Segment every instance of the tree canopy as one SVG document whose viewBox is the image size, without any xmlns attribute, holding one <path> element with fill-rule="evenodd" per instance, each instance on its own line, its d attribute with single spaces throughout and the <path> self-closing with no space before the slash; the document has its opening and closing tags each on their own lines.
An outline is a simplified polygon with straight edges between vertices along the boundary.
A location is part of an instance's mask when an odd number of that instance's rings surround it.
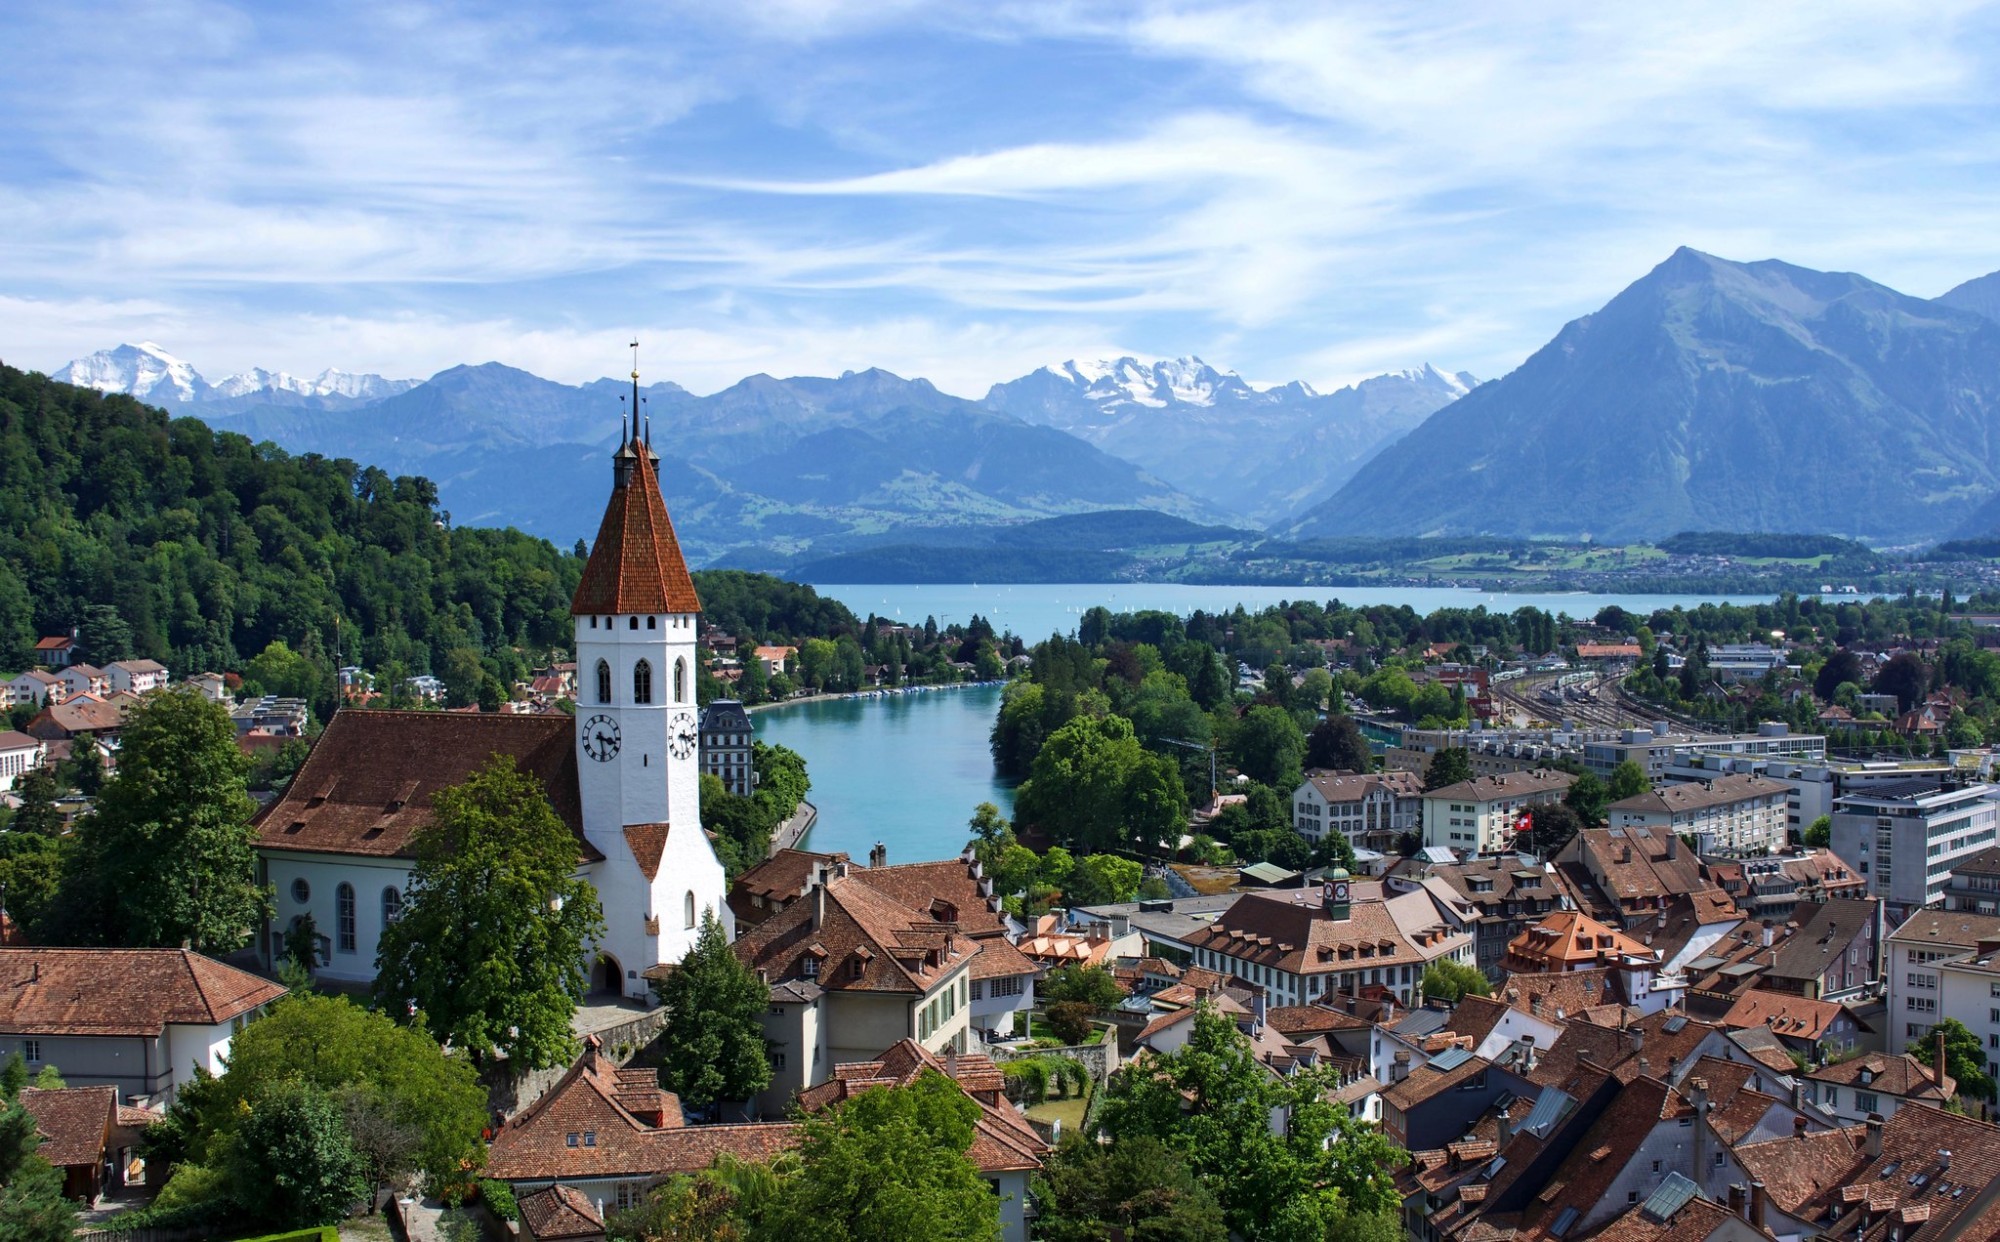
<svg viewBox="0 0 2000 1242">
<path fill-rule="evenodd" d="M 538 779 L 517 770 L 511 758 L 499 756 L 459 785 L 441 790 L 433 797 L 434 820 L 413 836 L 415 860 L 401 917 L 385 929 L 380 941 L 375 995 L 392 1013 L 421 1013 L 431 1032 L 479 1058 L 498 1048 L 516 1063 L 537 1069 L 566 1062 L 574 1052 L 570 1021 L 587 983 L 583 954 L 603 929 L 602 910 L 593 886 L 576 874 L 580 847 L 573 833 L 555 814 Z"/>
<path fill-rule="evenodd" d="M 749 1099 L 768 1086 L 772 1073 L 759 1020 L 770 1004 L 770 991 L 734 953 L 717 914 L 706 911 L 695 942 L 679 965 L 656 989 L 669 1016 L 659 1038 L 663 1085 L 678 1094 L 684 1103 L 696 1108 Z"/>
<path fill-rule="evenodd" d="M 1427 792 L 1471 779 L 1474 775 L 1468 752 L 1462 748 L 1446 747 L 1437 751 L 1427 765 L 1423 780 L 1423 789 Z"/>
</svg>

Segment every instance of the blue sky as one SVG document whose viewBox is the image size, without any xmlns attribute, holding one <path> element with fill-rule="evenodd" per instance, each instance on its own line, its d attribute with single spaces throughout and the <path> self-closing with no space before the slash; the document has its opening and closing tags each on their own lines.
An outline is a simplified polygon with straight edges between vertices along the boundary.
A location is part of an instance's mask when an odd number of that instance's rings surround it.
<svg viewBox="0 0 2000 1242">
<path fill-rule="evenodd" d="M 1685 243 L 1723 256 L 1856 271 L 1923 297 L 2000 266 L 2000 15 L 1981 4 L 1369 5 L 1254 3 L 672 3 L 267 5 L 155 1 L 4 6 L 0 42 L 12 50 L 0 97 L 0 358 L 42 369 L 123 340 L 153 339 L 215 377 L 254 365 L 311 373 L 330 365 L 411 377 L 490 358 L 570 381 L 624 370 L 624 342 L 642 336 L 648 374 L 709 392 L 753 371 L 825 374 L 877 364 L 966 395 L 1066 356 L 1197 354 L 1263 383 L 1302 378 L 1322 387 L 1424 362 L 1496 376 Z"/>
</svg>

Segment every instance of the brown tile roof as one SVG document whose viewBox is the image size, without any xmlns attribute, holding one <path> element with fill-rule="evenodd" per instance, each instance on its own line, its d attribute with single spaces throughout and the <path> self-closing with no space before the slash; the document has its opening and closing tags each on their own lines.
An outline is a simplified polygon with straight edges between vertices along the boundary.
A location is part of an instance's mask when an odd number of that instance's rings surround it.
<svg viewBox="0 0 2000 1242">
<path fill-rule="evenodd" d="M 1966 912 L 1929 909 L 1918 909 L 1890 934 L 1892 939 L 1927 944 L 1939 944 L 1971 950 L 1977 949 L 1979 941 L 2000 937 L 2000 917 Z"/>
<path fill-rule="evenodd" d="M 787 901 L 804 894 L 811 886 L 821 867 L 830 867 L 836 862 L 848 862 L 846 853 L 820 853 L 786 848 L 738 876 L 731 887 L 730 898 L 733 910 L 746 908 L 746 903 L 739 903 L 738 897 L 759 896 L 769 900 Z"/>
<path fill-rule="evenodd" d="M 627 444 L 619 450 L 621 456 L 629 454 L 630 467 L 623 484 L 615 485 L 572 602 L 571 615 L 699 613 L 702 609 L 658 485 L 654 456 L 648 446 Z"/>
<path fill-rule="evenodd" d="M 1385 1103 L 1405 1111 L 1425 1101 L 1485 1072 L 1492 1063 L 1477 1057 L 1469 1057 L 1451 1070 L 1439 1070 L 1428 1064 L 1414 1068 L 1403 1081 L 1395 1084 L 1384 1094 Z"/>
<path fill-rule="evenodd" d="M 1663 1072 L 1670 1063 L 1687 1062 L 1697 1048 L 1719 1027 L 1670 1011 L 1661 1011 L 1627 1023 L 1622 1029 L 1571 1020 L 1539 1059 L 1531 1077 L 1538 1085 L 1560 1085 L 1576 1073 L 1585 1061 L 1612 1074 L 1622 1082 L 1629 1082 L 1647 1072 Z M 1640 1047 L 1634 1048 L 1634 1031 L 1640 1035 Z"/>
<path fill-rule="evenodd" d="M 927 992 L 980 951 L 980 943 L 952 923 L 939 922 L 929 914 L 912 911 L 850 874 L 832 877 L 824 884 L 824 919 L 817 919 L 818 894 L 799 900 L 744 933 L 734 944 L 740 958 L 771 980 L 811 977 L 826 991 Z M 810 956 L 816 963 L 816 972 L 809 975 L 803 963 Z"/>
<path fill-rule="evenodd" d="M 1657 1221 L 1647 1213 L 1643 1204 L 1632 1206 L 1592 1236 L 1591 1242 L 1704 1242 L 1726 1223 L 1736 1218 L 1724 1207 L 1697 1196 L 1689 1199 L 1664 1221 Z"/>
<path fill-rule="evenodd" d="M 971 977 L 975 980 L 1033 974 L 1041 970 L 1043 966 L 1028 957 L 1003 937 L 994 936 L 977 939 L 980 949 L 971 966 Z"/>
<path fill-rule="evenodd" d="M 1622 811 L 1663 814 L 1706 809 L 1756 799 L 1784 798 L 1790 787 L 1779 781 L 1755 774 L 1731 773 L 1704 780 L 1672 784 L 1609 804 L 1605 812 Z"/>
<path fill-rule="evenodd" d="M 1298 974 L 1313 975 L 1400 965 L 1420 965 L 1442 954 L 1452 938 L 1465 938 L 1438 919 L 1418 932 L 1428 943 L 1414 943 L 1394 916 L 1387 902 L 1356 897 L 1347 920 L 1335 921 L 1320 907 L 1318 890 L 1273 890 L 1248 893 L 1209 924 L 1186 937 L 1190 948 L 1205 948 L 1232 959 Z M 1413 900 L 1430 909 L 1430 898 L 1423 893 L 1411 893 L 1398 900 Z"/>
<path fill-rule="evenodd" d="M 1700 860 L 1668 831 L 1635 826 L 1627 828 L 1588 829 L 1578 833 L 1559 854 L 1560 861 L 1580 864 L 1591 885 L 1598 888 L 1620 913 L 1628 914 L 1639 907 L 1651 911 L 1679 896 L 1712 892 L 1721 898 L 1716 914 L 1734 906 L 1706 874 Z"/>
<path fill-rule="evenodd" d="M 37 1152 L 57 1168 L 97 1165 L 102 1159 L 110 1129 L 116 1123 L 117 1095 L 114 1086 L 104 1085 L 47 1090 L 23 1088 L 19 1101 L 33 1117 L 43 1140 Z"/>
<path fill-rule="evenodd" d="M 1492 801 L 1567 790 L 1577 778 L 1572 773 L 1551 769 L 1536 769 L 1477 777 L 1423 793 L 1424 800 Z"/>
<path fill-rule="evenodd" d="M 603 1223 L 590 1199 L 573 1186 L 558 1183 L 518 1198 L 517 1205 L 521 1221 L 531 1242 L 547 1242 L 558 1239 L 602 1237 Z"/>
<path fill-rule="evenodd" d="M 285 994 L 284 987 L 185 949 L 0 948 L 0 1034 L 59 1036 L 149 1036 L 161 1034 L 167 1024 L 214 1025 L 225 1023 Z"/>
<path fill-rule="evenodd" d="M 931 911 L 938 920 L 955 922 L 968 934 L 981 937 L 1001 934 L 1006 928 L 998 908 L 999 900 L 990 893 L 990 885 L 972 874 L 973 863 L 960 859 L 938 861 L 851 869 L 849 875 L 908 908 Z"/>
<path fill-rule="evenodd" d="M 798 1103 L 809 1112 L 841 1104 L 860 1092 L 878 1087 L 910 1085 L 928 1069 L 951 1079 L 982 1108 L 967 1155 L 985 1173 L 1039 1170 L 1050 1147 L 1004 1096 L 1005 1078 L 997 1066 L 984 1055 L 959 1055 L 940 1058 L 909 1038 L 899 1040 L 874 1061 L 838 1065 L 828 1081 L 800 1093 Z"/>
<path fill-rule="evenodd" d="M 1871 1090 L 1907 1099 L 1919 1099 L 1941 1106 L 1955 1093 L 1956 1083 L 1947 1073 L 1941 1088 L 1935 1068 L 1907 1054 L 1890 1054 L 1869 1052 L 1848 1060 L 1814 1069 L 1805 1076 L 1814 1081 L 1838 1085 L 1865 1085 Z"/>
<path fill-rule="evenodd" d="M 1393 770 L 1378 773 L 1362 774 L 1345 771 L 1308 773 L 1306 780 L 1327 802 L 1335 804 L 1358 802 L 1379 790 L 1398 798 L 1417 798 L 1422 796 L 1422 778 L 1415 772 Z"/>
<path fill-rule="evenodd" d="M 76 640 L 68 636 L 53 636 L 39 639 L 35 645 L 34 651 L 53 651 L 66 649 L 74 644 Z"/>
<path fill-rule="evenodd" d="M 1765 1027 L 1775 1034 L 1787 1038 L 1817 1040 L 1824 1035 L 1828 1027 L 1842 1012 L 1842 1007 L 1836 1003 L 1752 988 L 1740 996 L 1721 1021 L 1723 1025 L 1731 1027 Z"/>
<path fill-rule="evenodd" d="M 1587 1214 L 1601 1202 L 1647 1138 L 1662 1121 L 1672 1121 L 1693 1111 L 1668 1084 L 1650 1077 L 1638 1077 L 1626 1084 L 1558 1167 L 1547 1185 L 1556 1192 L 1538 1194 L 1521 1213 L 1522 1224 L 1536 1230 L 1552 1224 L 1568 1206 Z"/>
<path fill-rule="evenodd" d="M 1562 971 L 1580 963 L 1607 965 L 1631 958 L 1659 961 L 1658 953 L 1621 932 L 1578 911 L 1559 910 L 1551 913 L 1516 936 L 1508 945 L 1509 959 L 1545 971 Z"/>
<path fill-rule="evenodd" d="M 1363 1019 L 1323 1005 L 1274 1006 L 1267 1011 L 1266 1022 L 1271 1028 L 1288 1037 L 1294 1038 L 1336 1030 L 1366 1030 L 1372 1025 Z"/>
<path fill-rule="evenodd" d="M 664 822 L 626 826 L 623 831 L 627 844 L 646 879 L 651 883 L 656 877 L 670 831 L 670 826 Z"/>
<path fill-rule="evenodd" d="M 283 796 L 256 817 L 260 848 L 377 856 L 409 856 L 413 832 L 433 821 L 432 798 L 439 789 L 460 783 L 496 755 L 506 755 L 545 785 L 552 807 L 577 836 L 585 859 L 602 857 L 584 840 L 572 721 L 568 716 L 475 714 L 348 709 L 335 714 Z"/>
<path fill-rule="evenodd" d="M 1495 997 L 1516 1010 L 1551 1022 L 1569 1021 L 1591 1009 L 1619 1001 L 1613 973 L 1608 967 L 1564 972 L 1521 972 L 1507 975 L 1495 991 Z"/>
</svg>

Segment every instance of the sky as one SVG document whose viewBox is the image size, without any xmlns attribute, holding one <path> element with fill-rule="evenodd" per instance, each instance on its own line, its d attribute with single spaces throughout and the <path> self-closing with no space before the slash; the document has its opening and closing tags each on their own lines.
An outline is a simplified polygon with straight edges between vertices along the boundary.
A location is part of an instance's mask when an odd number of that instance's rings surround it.
<svg viewBox="0 0 2000 1242">
<path fill-rule="evenodd" d="M 1927 298 L 2000 265 L 2000 13 L 1979 3 L 1410 4 L 834 0 L 306 5 L 150 1 L 0 6 L 0 228 L 0 360 L 41 370 L 122 341 L 154 340 L 214 379 L 255 365 L 309 375 L 330 366 L 407 378 L 492 359 L 570 383 L 624 371 L 634 335 L 648 376 L 709 393 L 751 373 L 825 375 L 877 365 L 965 396 L 1063 358 L 1196 355 L 1263 384 L 1303 379 L 1321 388 L 1424 363 L 1494 378 L 1685 244 L 1723 256 L 1852 271 Z"/>
</svg>

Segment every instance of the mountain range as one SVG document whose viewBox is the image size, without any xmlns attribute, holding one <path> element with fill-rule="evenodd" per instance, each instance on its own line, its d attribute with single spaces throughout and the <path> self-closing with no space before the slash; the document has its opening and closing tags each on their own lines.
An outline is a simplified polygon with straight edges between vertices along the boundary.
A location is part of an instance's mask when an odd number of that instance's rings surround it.
<svg viewBox="0 0 2000 1242">
<path fill-rule="evenodd" d="M 2000 279 L 1986 276 L 1933 301 L 1911 297 L 1857 275 L 1816 271 L 1776 261 L 1737 263 L 1682 248 L 1595 313 L 1573 321 L 1515 371 L 1442 408 L 1289 529 L 1294 537 L 1475 534 L 1633 541 L 1681 531 L 1808 532 L 1844 535 L 1883 547 L 1928 541 L 1988 521 L 1980 507 L 2000 493 L 2000 325 L 1992 317 Z"/>
</svg>

